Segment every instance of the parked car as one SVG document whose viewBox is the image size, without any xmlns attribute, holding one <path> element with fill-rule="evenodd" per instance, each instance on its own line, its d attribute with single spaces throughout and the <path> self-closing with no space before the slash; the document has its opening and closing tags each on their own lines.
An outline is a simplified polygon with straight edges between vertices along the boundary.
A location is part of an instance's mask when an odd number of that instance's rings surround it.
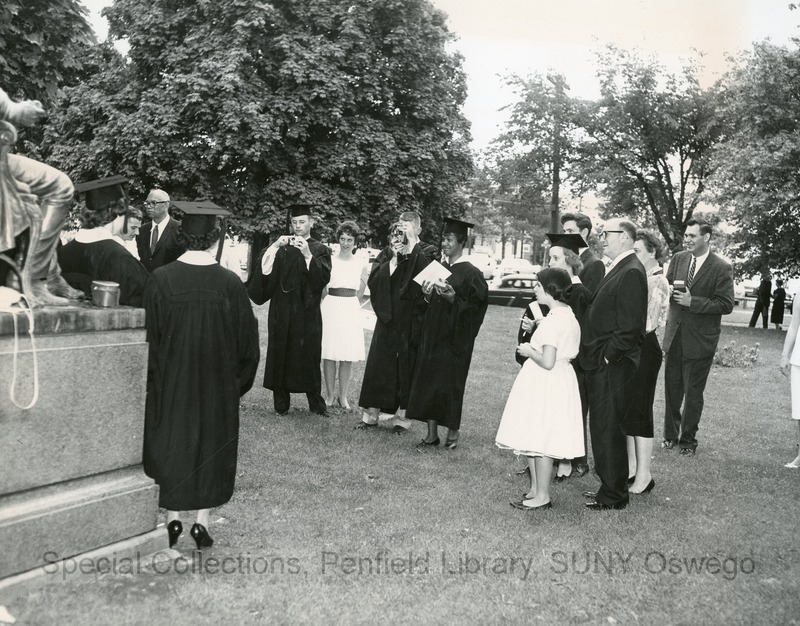
<svg viewBox="0 0 800 626">
<path fill-rule="evenodd" d="M 478 252 L 473 252 L 473 253 L 463 255 L 463 259 L 469 262 L 481 271 L 485 279 L 491 279 L 494 275 L 496 268 L 496 261 L 490 254 Z"/>
<path fill-rule="evenodd" d="M 497 269 L 496 276 L 502 277 L 511 274 L 534 273 L 538 272 L 541 268 L 532 264 L 529 260 L 522 258 L 506 258 L 500 262 L 500 264 Z"/>
<path fill-rule="evenodd" d="M 489 286 L 488 296 L 489 304 L 494 304 L 504 306 L 510 306 L 524 308 L 530 301 L 533 297 L 533 287 L 537 280 L 537 275 L 533 273 L 527 273 L 525 274 L 514 274 L 499 278 L 492 282 Z"/>
</svg>

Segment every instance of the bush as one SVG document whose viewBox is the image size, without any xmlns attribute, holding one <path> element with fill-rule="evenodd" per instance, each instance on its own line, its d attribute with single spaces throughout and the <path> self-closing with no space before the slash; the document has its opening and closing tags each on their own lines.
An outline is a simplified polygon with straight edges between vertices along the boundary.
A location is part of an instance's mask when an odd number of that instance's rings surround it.
<svg viewBox="0 0 800 626">
<path fill-rule="evenodd" d="M 718 349 L 714 357 L 714 364 L 724 367 L 741 368 L 752 367 L 758 360 L 760 344 L 756 342 L 753 347 L 749 347 L 747 344 L 737 345 L 735 340 L 731 340 L 728 344 Z"/>
</svg>

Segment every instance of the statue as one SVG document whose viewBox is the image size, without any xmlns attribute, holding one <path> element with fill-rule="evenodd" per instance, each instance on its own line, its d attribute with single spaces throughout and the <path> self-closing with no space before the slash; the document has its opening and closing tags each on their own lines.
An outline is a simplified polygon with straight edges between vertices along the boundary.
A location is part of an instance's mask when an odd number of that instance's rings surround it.
<svg viewBox="0 0 800 626">
<path fill-rule="evenodd" d="M 45 113 L 40 103 L 36 101 L 15 102 L 0 88 L 0 179 L 0 253 L 14 251 L 14 259 L 1 255 L 19 276 L 23 291 L 32 306 L 69 304 L 68 298 L 80 298 L 82 294 L 68 285 L 61 276 L 55 253 L 59 242 L 59 237 L 72 203 L 73 185 L 67 175 L 52 167 L 21 155 L 11 154 L 10 150 L 17 138 L 16 130 L 11 123 L 26 126 L 34 126 Z"/>
</svg>

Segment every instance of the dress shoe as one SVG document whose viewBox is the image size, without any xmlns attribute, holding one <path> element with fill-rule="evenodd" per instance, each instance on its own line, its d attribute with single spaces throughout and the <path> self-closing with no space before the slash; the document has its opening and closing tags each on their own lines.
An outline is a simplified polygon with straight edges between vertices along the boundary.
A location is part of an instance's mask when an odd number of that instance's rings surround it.
<svg viewBox="0 0 800 626">
<path fill-rule="evenodd" d="M 288 409 L 284 410 L 280 410 L 276 409 L 276 414 L 280 416 L 284 416 L 288 415 Z"/>
<path fill-rule="evenodd" d="M 655 483 L 653 479 L 651 479 L 651 480 L 647 486 L 640 492 L 635 492 L 629 491 L 629 493 L 636 494 L 636 495 L 645 494 L 649 493 L 655 487 Z"/>
<path fill-rule="evenodd" d="M 363 430 L 371 429 L 377 427 L 377 422 L 375 423 L 369 423 L 362 421 L 361 420 L 354 428 L 354 429 Z"/>
<path fill-rule="evenodd" d="M 524 500 L 519 501 L 511 501 L 510 503 L 512 507 L 522 510 L 527 511 L 544 510 L 552 508 L 552 503 L 549 501 L 541 505 L 535 506 L 524 505 Z"/>
<path fill-rule="evenodd" d="M 678 443 L 677 440 L 669 440 L 665 439 L 664 441 L 663 439 L 661 446 L 666 449 L 671 449 L 675 447 Z"/>
<path fill-rule="evenodd" d="M 181 522 L 178 520 L 173 520 L 167 524 L 168 535 L 169 539 L 169 547 L 172 548 L 177 542 L 183 530 Z"/>
<path fill-rule="evenodd" d="M 440 445 L 440 440 L 438 436 L 436 439 L 431 442 L 426 441 L 424 439 L 419 442 L 416 447 L 419 449 L 427 447 L 435 447 Z"/>
<path fill-rule="evenodd" d="M 190 531 L 191 536 L 194 538 L 198 550 L 213 546 L 213 540 L 203 525 L 196 523 L 192 527 Z"/>
<path fill-rule="evenodd" d="M 683 456 L 694 456 L 695 454 L 695 449 L 691 448 L 681 448 L 679 453 Z"/>
<path fill-rule="evenodd" d="M 626 508 L 628 503 L 624 502 L 617 503 L 613 505 L 608 505 L 595 501 L 584 504 L 587 509 L 593 511 L 616 510 L 621 510 Z"/>
<path fill-rule="evenodd" d="M 597 492 L 595 491 L 585 491 L 581 493 L 584 497 L 593 499 L 597 497 Z"/>
<path fill-rule="evenodd" d="M 446 450 L 454 450 L 457 448 L 458 444 L 458 439 L 450 440 L 452 439 L 446 439 L 444 446 Z"/>
<path fill-rule="evenodd" d="M 393 433 L 398 435 L 402 435 L 407 433 L 409 429 L 405 427 L 395 424 L 392 429 Z"/>
<path fill-rule="evenodd" d="M 582 477 L 589 472 L 589 466 L 586 464 L 577 464 L 573 469 L 573 473 L 578 477 Z"/>
</svg>

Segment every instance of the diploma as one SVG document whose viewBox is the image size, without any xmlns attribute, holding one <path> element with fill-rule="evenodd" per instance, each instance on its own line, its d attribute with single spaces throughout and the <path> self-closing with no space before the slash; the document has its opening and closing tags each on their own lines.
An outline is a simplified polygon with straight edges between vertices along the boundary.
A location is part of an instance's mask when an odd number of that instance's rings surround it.
<svg viewBox="0 0 800 626">
<path fill-rule="evenodd" d="M 439 282 L 443 283 L 452 273 L 440 263 L 434 260 L 423 269 L 413 280 L 420 285 L 426 280 L 436 283 Z"/>
<path fill-rule="evenodd" d="M 541 320 L 544 316 L 539 305 L 537 301 L 534 301 L 529 304 L 528 308 L 534 320 Z"/>
</svg>

